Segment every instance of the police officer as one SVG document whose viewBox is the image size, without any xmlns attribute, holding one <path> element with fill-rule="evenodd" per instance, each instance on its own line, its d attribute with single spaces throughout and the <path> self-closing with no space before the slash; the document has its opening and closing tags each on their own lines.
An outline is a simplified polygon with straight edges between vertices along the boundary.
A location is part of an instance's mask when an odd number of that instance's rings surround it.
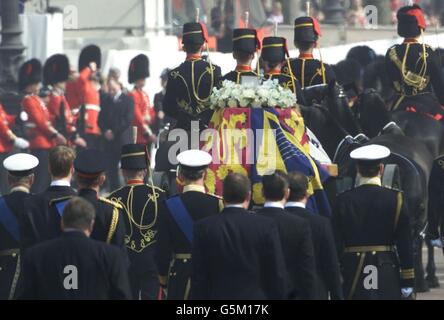
<svg viewBox="0 0 444 320">
<path fill-rule="evenodd" d="M 187 55 L 186 60 L 178 67 L 170 71 L 163 106 L 165 114 L 177 120 L 176 128 L 183 129 L 189 131 L 191 128 L 191 121 L 199 121 L 199 130 L 206 127 L 212 115 L 212 111 L 209 107 L 209 99 L 212 93 L 213 88 L 218 84 L 221 73 L 220 68 L 210 62 L 203 60 L 201 55 L 203 47 L 208 41 L 208 36 L 206 28 L 204 24 L 195 22 L 187 23 L 183 26 L 183 39 L 182 37 L 183 48 Z"/>
<path fill-rule="evenodd" d="M 299 57 L 297 58 L 288 60 L 287 66 L 283 68 L 284 73 L 286 73 L 296 78 L 300 81 L 302 88 L 315 85 L 329 83 L 335 79 L 334 73 L 329 66 L 318 60 L 313 58 L 313 50 L 316 48 L 318 40 L 321 35 L 320 27 L 318 22 L 315 18 L 309 17 L 300 17 L 295 20 L 294 41 L 295 46 L 299 49 Z"/>
<path fill-rule="evenodd" d="M 221 201 L 218 197 L 211 195 L 205 193 L 204 180 L 205 170 L 212 160 L 211 156 L 207 153 L 199 150 L 189 150 L 179 154 L 177 158 L 179 165 L 179 176 L 185 183 L 183 193 L 166 200 L 166 213 L 159 216 L 158 260 L 160 283 L 165 289 L 167 286 L 167 298 L 173 300 L 187 300 L 190 292 L 191 260 L 192 236 L 193 231 L 192 228 L 194 222 L 219 212 L 223 206 Z"/>
<path fill-rule="evenodd" d="M 382 160 L 390 155 L 390 149 L 379 145 L 368 145 L 355 150 L 350 154 L 351 158 L 357 161 L 358 179 L 356 187 L 339 195 L 333 213 L 333 226 L 336 239 L 341 266 L 345 299 L 396 299 L 412 297 L 414 282 L 413 253 L 410 224 L 402 192 L 386 188 L 381 186 L 381 176 L 383 169 Z"/>
<path fill-rule="evenodd" d="M 402 44 L 395 45 L 389 49 L 386 55 L 386 68 L 397 96 L 392 108 L 395 110 L 405 110 L 411 106 L 411 111 L 416 111 L 429 114 L 438 120 L 442 119 L 444 114 L 439 106 L 444 104 L 444 82 L 440 67 L 439 55 L 429 46 L 424 43 L 420 44 L 419 39 L 426 29 L 426 22 L 422 9 L 417 5 L 403 7 L 397 12 L 398 24 L 398 34 L 405 39 Z"/>
<path fill-rule="evenodd" d="M 101 132 L 98 123 L 98 117 L 100 110 L 100 96 L 97 85 L 93 78 L 100 67 L 101 63 L 101 52 L 100 48 L 94 45 L 90 45 L 84 48 L 83 48 L 79 57 L 79 76 L 76 85 L 76 91 L 78 95 L 78 106 L 72 106 L 74 114 L 77 118 L 77 127 L 79 132 L 86 142 L 88 148 L 97 149 Z"/>
<path fill-rule="evenodd" d="M 11 189 L 10 194 L 4 196 L 0 198 L 0 299 L 2 300 L 14 298 L 20 273 L 20 263 L 21 219 L 24 213 L 24 202 L 29 197 L 30 189 L 34 180 L 34 176 L 33 169 L 37 167 L 39 163 L 38 159 L 34 156 L 27 154 L 20 153 L 8 157 L 4 160 L 3 165 L 8 172 L 8 182 Z"/>
<path fill-rule="evenodd" d="M 57 54 L 48 58 L 43 67 L 43 76 L 44 84 L 48 86 L 49 92 L 47 107 L 50 115 L 52 125 L 75 145 L 78 145 L 82 147 L 86 147 L 86 142 L 81 138 L 79 136 L 76 129 L 73 115 L 72 117 L 71 109 L 65 96 L 66 81 L 68 80 L 70 71 L 70 65 L 67 55 Z"/>
<path fill-rule="evenodd" d="M 277 79 L 282 87 L 290 90 L 296 94 L 298 103 L 304 105 L 306 104 L 303 95 L 299 81 L 293 76 L 281 72 L 282 67 L 285 65 L 286 59 L 289 55 L 288 53 L 287 40 L 282 37 L 267 37 L 263 39 L 261 57 L 264 66 L 265 72 L 264 80 L 272 80 Z"/>
<path fill-rule="evenodd" d="M 38 96 L 42 80 L 42 66 L 39 60 L 35 59 L 31 59 L 23 64 L 19 71 L 19 88 L 25 95 L 22 101 L 22 107 L 26 114 L 28 119 L 25 123 L 26 135 L 29 138 L 31 153 L 39 159 L 40 166 L 36 169 L 35 176 L 35 182 L 32 189 L 33 192 L 41 192 L 48 187 L 49 183 L 48 164 L 48 154 L 50 149 L 55 145 L 66 144 L 67 141 L 63 135 L 52 126 L 48 110 L 42 99 Z"/>
<path fill-rule="evenodd" d="M 120 204 L 99 196 L 99 192 L 106 179 L 105 174 L 106 163 L 103 155 L 100 151 L 92 149 L 87 149 L 78 153 L 74 162 L 75 178 L 79 189 L 78 196 L 87 200 L 95 207 L 96 213 L 94 228 L 91 235 L 93 239 L 116 245 L 126 251 L 124 242 L 125 234 L 125 225 L 121 218 L 123 214 L 121 210 L 123 209 Z M 53 222 L 50 222 L 52 226 L 60 225 L 60 219 L 63 214 L 64 207 L 72 197 L 68 196 L 60 199 L 53 200 L 50 204 L 50 212 Z M 61 232 L 60 228 L 53 227 L 51 238 L 58 236 Z"/>
<path fill-rule="evenodd" d="M 230 72 L 221 78 L 221 82 L 228 80 L 240 84 L 242 81 L 242 77 L 247 76 L 260 78 L 259 73 L 254 71 L 251 66 L 251 64 L 257 51 L 260 50 L 261 46 L 260 40 L 258 38 L 256 29 L 249 29 L 243 28 L 233 30 L 233 56 L 237 63 L 236 69 Z"/>
<path fill-rule="evenodd" d="M 157 299 L 159 291 L 159 282 L 157 268 L 154 259 L 154 252 L 158 236 L 158 219 L 159 215 L 164 214 L 164 205 L 165 195 L 164 191 L 152 185 L 144 183 L 149 167 L 147 150 L 146 146 L 141 144 L 129 144 L 122 147 L 121 158 L 121 166 L 122 172 L 125 182 L 125 186 L 111 193 L 107 198 L 123 207 L 124 214 L 122 218 L 125 223 L 126 229 L 125 242 L 129 257 L 130 262 L 129 275 L 133 295 L 133 299 L 152 300 Z"/>
<path fill-rule="evenodd" d="M 134 101 L 134 116 L 133 125 L 137 127 L 137 138 L 136 143 L 141 144 L 147 144 L 150 140 L 154 138 L 152 129 L 149 127 L 154 123 L 155 117 L 154 108 L 151 106 L 148 94 L 143 90 L 146 80 L 149 76 L 149 60 L 147 56 L 142 53 L 131 60 L 128 72 L 128 81 L 130 84 L 134 84 L 134 88 L 130 93 Z"/>
</svg>

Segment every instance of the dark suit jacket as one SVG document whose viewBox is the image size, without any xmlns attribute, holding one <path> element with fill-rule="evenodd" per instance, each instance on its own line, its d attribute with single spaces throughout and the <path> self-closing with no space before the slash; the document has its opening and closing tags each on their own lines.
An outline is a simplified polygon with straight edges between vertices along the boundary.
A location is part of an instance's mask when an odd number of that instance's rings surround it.
<svg viewBox="0 0 444 320">
<path fill-rule="evenodd" d="M 65 233 L 59 238 L 42 243 L 31 248 L 25 254 L 22 273 L 23 279 L 23 286 L 18 295 L 19 299 L 97 299 L 130 299 L 130 292 L 125 257 L 120 249 L 89 238 L 81 232 L 74 231 Z M 77 277 L 77 290 L 66 289 L 65 284 L 75 285 Z M 67 270 L 65 266 L 76 266 L 77 272 Z"/>
<path fill-rule="evenodd" d="M 122 92 L 122 93 L 115 102 L 112 96 L 107 95 L 101 103 L 101 111 L 99 114 L 99 126 L 103 133 L 108 130 L 112 131 L 114 135 L 114 141 L 111 142 L 119 149 L 121 145 L 125 144 L 132 143 L 132 130 L 131 126 L 134 118 L 134 101 L 130 96 Z"/>
<path fill-rule="evenodd" d="M 287 207 L 286 211 L 296 215 L 308 221 L 310 225 L 313 243 L 316 266 L 316 270 L 317 290 L 316 299 L 328 299 L 328 294 L 330 293 L 331 299 L 343 299 L 342 287 L 341 285 L 339 265 L 336 248 L 330 221 L 326 218 L 317 214 L 314 214 L 303 208 L 297 207 Z"/>
<path fill-rule="evenodd" d="M 278 226 L 280 238 L 289 278 L 289 298 L 296 299 L 314 299 L 316 295 L 315 265 L 315 261 L 310 227 L 308 222 L 303 219 L 290 214 L 283 209 L 270 207 L 259 210 L 258 214 L 274 220 Z"/>
<path fill-rule="evenodd" d="M 52 200 L 75 196 L 76 192 L 73 188 L 66 186 L 50 186 L 43 192 L 32 196 L 25 202 L 25 210 L 23 218 L 21 237 L 21 249 L 24 250 L 40 242 L 51 239 L 60 233 L 60 217 L 52 215 L 49 211 L 50 203 Z M 52 232 L 53 228 L 59 232 Z"/>
<path fill-rule="evenodd" d="M 271 299 L 285 299 L 285 280 L 286 272 L 276 224 L 272 221 L 239 208 L 226 208 L 220 214 L 214 215 L 195 223 L 192 254 L 193 258 L 193 268 L 191 290 L 192 299 L 252 299 L 256 300 Z"/>
</svg>

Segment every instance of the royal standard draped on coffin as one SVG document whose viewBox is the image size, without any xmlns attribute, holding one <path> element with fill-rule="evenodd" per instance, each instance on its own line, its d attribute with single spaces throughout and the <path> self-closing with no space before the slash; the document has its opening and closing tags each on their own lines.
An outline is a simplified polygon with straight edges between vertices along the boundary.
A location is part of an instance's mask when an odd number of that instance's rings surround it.
<svg viewBox="0 0 444 320">
<path fill-rule="evenodd" d="M 328 174 L 310 155 L 308 139 L 303 119 L 299 112 L 294 94 L 290 95 L 275 83 L 267 83 L 255 88 L 244 88 L 240 85 L 228 84 L 224 82 L 222 89 L 215 91 L 212 101 L 213 105 L 217 106 L 209 125 L 209 129 L 202 134 L 204 141 L 202 149 L 209 152 L 213 158 L 213 162 L 208 168 L 205 181 L 206 187 L 210 193 L 222 195 L 222 182 L 229 172 L 239 172 L 249 176 L 253 185 L 253 200 L 255 204 L 264 204 L 261 181 L 262 176 L 276 170 L 287 172 L 300 171 L 309 177 L 309 192 L 311 196 L 307 207 L 313 211 L 325 215 L 330 215 L 330 208 L 321 183 L 328 178 Z M 220 92 L 226 85 L 230 86 L 230 92 Z M 269 108 L 270 100 L 275 106 L 282 105 L 283 107 Z M 236 103 L 243 107 L 235 107 Z"/>
</svg>

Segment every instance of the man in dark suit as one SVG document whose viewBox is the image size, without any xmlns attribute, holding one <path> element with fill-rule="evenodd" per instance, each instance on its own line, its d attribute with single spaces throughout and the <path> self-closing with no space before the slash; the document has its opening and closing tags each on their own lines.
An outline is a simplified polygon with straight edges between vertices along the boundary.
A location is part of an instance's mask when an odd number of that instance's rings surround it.
<svg viewBox="0 0 444 320">
<path fill-rule="evenodd" d="M 125 226 L 122 217 L 122 206 L 115 202 L 99 196 L 99 192 L 106 179 L 105 170 L 105 161 L 103 153 L 97 150 L 92 149 L 88 149 L 79 153 L 74 161 L 75 179 L 79 188 L 78 195 L 87 200 L 95 207 L 96 215 L 94 227 L 91 238 L 109 243 L 119 247 L 126 252 L 125 243 Z M 51 239 L 55 238 L 61 233 L 60 226 L 60 221 L 63 214 L 63 209 L 68 202 L 69 198 L 64 198 L 51 201 L 50 206 L 50 215 L 54 218 L 51 227 Z"/>
<path fill-rule="evenodd" d="M 130 293 L 126 260 L 122 251 L 117 248 L 89 238 L 93 229 L 95 214 L 94 208 L 88 201 L 77 197 L 70 200 L 64 210 L 61 225 L 63 233 L 59 238 L 44 242 L 29 249 L 24 257 L 23 268 L 23 286 L 17 296 L 21 299 L 65 299 L 69 300 L 102 299 L 129 299 Z"/>
<path fill-rule="evenodd" d="M 277 170 L 274 174 L 263 176 L 263 191 L 266 201 L 263 208 L 257 212 L 263 216 L 274 220 L 277 224 L 289 279 L 288 286 L 288 298 L 293 299 L 315 299 L 315 264 L 311 234 L 309 223 L 303 219 L 288 213 L 284 208 L 285 204 L 290 192 L 288 178 L 286 174 Z"/>
<path fill-rule="evenodd" d="M 323 300 L 330 298 L 335 300 L 339 299 L 343 299 L 338 258 L 334 239 L 330 221 L 326 218 L 320 215 L 312 213 L 305 208 L 308 198 L 308 179 L 304 174 L 297 172 L 291 172 L 289 176 L 290 195 L 285 206 L 285 210 L 308 221 L 310 225 L 314 251 L 316 267 L 316 299 Z"/>
<path fill-rule="evenodd" d="M 10 194 L 0 197 L 0 300 L 10 299 L 14 299 L 20 272 L 20 241 L 21 237 L 20 230 L 21 221 L 24 211 L 24 202 L 30 196 L 29 193 L 34 180 L 34 169 L 39 163 L 38 159 L 32 155 L 20 153 L 10 156 L 4 160 L 3 165 L 8 173 L 8 183 L 11 190 Z"/>
<path fill-rule="evenodd" d="M 247 211 L 251 197 L 251 184 L 248 178 L 240 174 L 230 173 L 224 181 L 223 192 L 226 207 L 222 212 L 197 222 L 194 226 L 192 277 L 192 299 L 248 299 L 261 300 L 286 298 L 286 274 L 285 265 L 276 224 L 271 220 Z"/>
<path fill-rule="evenodd" d="M 110 93 L 102 102 L 102 109 L 99 115 L 99 125 L 103 134 L 104 146 L 107 162 L 107 173 L 109 189 L 111 191 L 116 189 L 120 186 L 118 174 L 118 164 L 120 160 L 120 151 L 122 146 L 133 142 L 132 131 L 131 125 L 134 117 L 134 101 L 130 96 L 122 91 L 120 83 L 113 79 L 109 79 L 108 84 Z"/>
<path fill-rule="evenodd" d="M 31 196 L 25 204 L 25 212 L 23 218 L 22 229 L 21 246 L 22 250 L 28 248 L 36 243 L 51 239 L 50 232 L 48 233 L 49 226 L 52 225 L 51 220 L 53 220 L 49 212 L 50 202 L 56 199 L 62 199 L 74 196 L 77 192 L 70 185 L 73 173 L 73 164 L 75 157 L 75 153 L 73 149 L 65 146 L 58 146 L 49 151 L 49 170 L 51 177 L 51 184 L 44 192 Z M 59 226 L 59 220 L 56 221 L 57 227 Z"/>
<path fill-rule="evenodd" d="M 193 223 L 209 216 L 219 213 L 223 205 L 219 197 L 206 193 L 204 182 L 205 171 L 212 160 L 211 154 L 198 150 L 188 150 L 179 154 L 177 158 L 179 165 L 179 177 L 185 183 L 183 193 L 172 197 L 165 201 L 166 208 L 165 213 L 159 212 L 158 229 L 157 258 L 160 283 L 167 291 L 169 300 L 187 300 L 190 292 L 191 258 Z"/>
</svg>

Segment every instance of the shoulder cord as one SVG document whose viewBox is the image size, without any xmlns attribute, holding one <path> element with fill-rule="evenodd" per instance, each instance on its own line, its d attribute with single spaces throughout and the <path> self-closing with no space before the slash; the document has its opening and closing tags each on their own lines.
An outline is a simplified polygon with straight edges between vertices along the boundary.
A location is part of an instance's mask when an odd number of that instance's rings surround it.
<svg viewBox="0 0 444 320">
<path fill-rule="evenodd" d="M 192 82 L 192 86 L 193 94 L 197 101 L 201 103 L 205 103 L 206 102 L 210 99 L 212 91 L 213 91 L 214 83 L 214 73 L 213 66 L 210 58 L 208 61 L 210 69 L 211 82 L 210 91 L 207 97 L 205 98 L 201 98 L 198 93 L 198 89 L 196 89 L 195 78 L 194 69 L 194 65 L 195 61 L 192 61 L 191 64 Z M 208 44 L 206 44 L 206 51 L 208 52 L 208 56 L 209 58 L 209 53 Z"/>
<path fill-rule="evenodd" d="M 111 241 L 115 233 L 117 226 L 119 218 L 119 209 L 116 207 L 113 208 L 112 218 L 106 242 L 109 244 Z"/>
</svg>

